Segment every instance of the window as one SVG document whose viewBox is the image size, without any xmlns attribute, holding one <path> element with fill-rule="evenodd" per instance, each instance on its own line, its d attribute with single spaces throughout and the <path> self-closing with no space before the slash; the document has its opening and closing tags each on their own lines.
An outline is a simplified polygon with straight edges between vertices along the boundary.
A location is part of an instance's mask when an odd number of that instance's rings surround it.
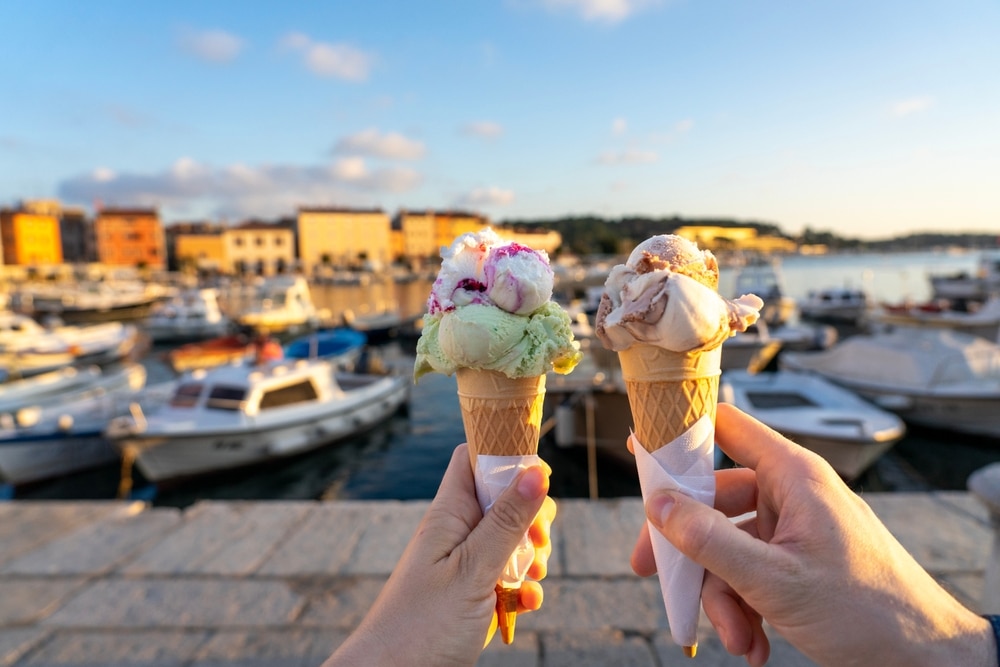
<svg viewBox="0 0 1000 667">
<path fill-rule="evenodd" d="M 284 387 L 265 392 L 260 401 L 260 408 L 261 410 L 314 401 L 318 398 L 318 394 L 314 386 L 310 380 L 305 380 L 298 383 Z"/>
<path fill-rule="evenodd" d="M 215 409 L 237 411 L 242 409 L 246 393 L 246 388 L 241 386 L 217 385 L 211 388 L 208 398 L 206 402 L 206 407 Z"/>
<path fill-rule="evenodd" d="M 195 407 L 203 389 L 203 384 L 199 383 L 186 383 L 179 386 L 171 400 L 170 405 L 176 407 Z"/>
</svg>

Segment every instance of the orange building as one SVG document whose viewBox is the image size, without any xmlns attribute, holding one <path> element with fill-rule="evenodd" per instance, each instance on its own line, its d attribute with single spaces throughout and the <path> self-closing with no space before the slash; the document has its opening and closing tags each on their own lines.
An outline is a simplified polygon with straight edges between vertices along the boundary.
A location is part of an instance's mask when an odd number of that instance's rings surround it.
<svg viewBox="0 0 1000 667">
<path fill-rule="evenodd" d="M 48 212 L 30 212 L 26 210 L 5 210 L 0 210 L 0 239 L 4 264 L 35 265 L 48 265 L 61 264 L 63 260 L 59 216 Z"/>
<path fill-rule="evenodd" d="M 164 269 L 166 264 L 165 242 L 163 228 L 156 209 L 115 209 L 107 208 L 99 211 L 94 223 L 94 231 L 98 261 L 107 265 L 145 267 L 156 269 Z"/>
</svg>

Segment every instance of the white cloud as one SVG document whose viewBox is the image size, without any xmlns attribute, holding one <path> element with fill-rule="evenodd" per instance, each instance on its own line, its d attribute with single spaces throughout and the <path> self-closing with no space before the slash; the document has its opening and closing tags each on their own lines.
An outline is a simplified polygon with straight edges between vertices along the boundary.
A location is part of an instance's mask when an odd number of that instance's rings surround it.
<svg viewBox="0 0 1000 667">
<path fill-rule="evenodd" d="M 376 128 L 370 128 L 338 140 L 332 152 L 340 154 L 351 154 L 391 159 L 413 160 L 421 158 L 426 150 L 422 142 L 408 138 L 398 133 L 380 133 Z"/>
<path fill-rule="evenodd" d="M 626 19 L 647 6 L 660 4 L 661 0 L 542 0 L 543 4 L 550 9 L 561 10 L 565 9 L 578 14 L 585 20 L 612 23 L 616 23 Z"/>
<path fill-rule="evenodd" d="M 334 44 L 314 41 L 308 35 L 296 32 L 285 34 L 280 43 L 283 48 L 301 52 L 306 68 L 320 76 L 351 81 L 364 81 L 368 79 L 373 65 L 373 56 L 348 44 Z"/>
<path fill-rule="evenodd" d="M 620 136 L 626 133 L 628 128 L 628 124 L 626 119 L 622 117 L 618 117 L 613 120 L 611 127 L 612 134 L 616 136 Z"/>
<path fill-rule="evenodd" d="M 674 131 L 679 134 L 684 134 L 691 131 L 694 127 L 694 123 L 693 119 L 685 119 L 676 123 L 674 127 Z"/>
<path fill-rule="evenodd" d="M 183 29 L 179 36 L 179 42 L 182 49 L 186 52 L 204 61 L 215 63 L 227 63 L 238 57 L 244 46 L 243 40 L 237 36 L 222 30 L 205 30 Z"/>
<path fill-rule="evenodd" d="M 507 205 L 513 202 L 515 197 L 512 191 L 502 189 L 495 186 L 476 188 L 462 195 L 456 199 L 455 205 L 459 207 L 478 207 L 501 206 Z"/>
<path fill-rule="evenodd" d="M 608 151 L 601 154 L 597 159 L 598 163 L 607 165 L 652 163 L 658 160 L 658 154 L 654 151 L 638 149 L 626 149 L 619 151 Z"/>
<path fill-rule="evenodd" d="M 503 128 L 500 124 L 490 121 L 477 121 L 468 123 L 462 126 L 461 130 L 463 134 L 488 139 L 492 139 L 503 135 Z"/>
<path fill-rule="evenodd" d="M 891 114 L 896 117 L 902 117 L 921 112 L 931 107 L 935 101 L 931 96 L 918 96 L 895 102 L 891 107 Z"/>
<path fill-rule="evenodd" d="M 219 168 L 200 163 L 190 158 L 182 158 L 158 173 L 117 173 L 105 167 L 64 181 L 59 185 L 58 194 L 62 200 L 82 202 L 99 200 L 111 205 L 158 207 L 169 216 L 186 215 L 196 212 L 230 219 L 292 215 L 299 205 L 371 205 L 380 195 L 410 191 L 421 184 L 421 173 L 411 169 L 392 167 L 368 169 L 362 158 L 350 157 L 326 165 L 308 166 L 232 164 Z"/>
</svg>

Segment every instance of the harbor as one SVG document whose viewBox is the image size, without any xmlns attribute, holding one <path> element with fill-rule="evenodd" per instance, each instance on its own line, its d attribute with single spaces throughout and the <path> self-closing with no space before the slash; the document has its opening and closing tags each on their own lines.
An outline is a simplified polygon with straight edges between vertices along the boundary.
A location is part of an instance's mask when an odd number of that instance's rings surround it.
<svg viewBox="0 0 1000 667">
<path fill-rule="evenodd" d="M 0 663 L 6 667 L 82 667 L 86 665 L 259 667 L 318 666 L 356 626 L 382 587 L 429 503 L 415 501 L 339 501 L 199 502 L 183 510 L 134 502 L 21 502 L 0 504 Z M 552 529 L 553 551 L 542 610 L 519 618 L 514 644 L 505 647 L 496 637 L 477 663 L 482 666 L 579 667 L 614 664 L 650 667 L 686 662 L 680 648 L 672 644 L 657 581 L 634 576 L 628 560 L 643 517 L 639 498 L 558 501 L 558 517 Z M 984 574 L 993 537 L 986 507 L 965 491 L 919 493 L 869 493 L 862 496 L 906 548 L 949 591 L 974 611 L 983 609 Z M 703 616 L 696 664 L 733 667 L 746 663 L 726 653 Z M 814 664 L 772 632 L 772 666 L 801 667 Z"/>
</svg>

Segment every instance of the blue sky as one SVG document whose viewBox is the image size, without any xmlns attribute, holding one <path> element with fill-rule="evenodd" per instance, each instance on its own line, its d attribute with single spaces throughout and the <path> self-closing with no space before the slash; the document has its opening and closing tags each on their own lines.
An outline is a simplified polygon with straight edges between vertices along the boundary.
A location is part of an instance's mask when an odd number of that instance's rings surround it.
<svg viewBox="0 0 1000 667">
<path fill-rule="evenodd" d="M 439 0 L 285 2 L 5 0 L 0 7 L 0 206 L 31 198 L 56 197 L 69 204 L 156 205 L 165 221 L 291 216 L 298 207 L 322 205 L 476 210 L 498 220 L 575 214 L 722 217 L 773 222 L 792 234 L 808 227 L 871 239 L 924 230 L 1000 232 L 1000 6 L 993 0 L 773 0 Z"/>
</svg>

